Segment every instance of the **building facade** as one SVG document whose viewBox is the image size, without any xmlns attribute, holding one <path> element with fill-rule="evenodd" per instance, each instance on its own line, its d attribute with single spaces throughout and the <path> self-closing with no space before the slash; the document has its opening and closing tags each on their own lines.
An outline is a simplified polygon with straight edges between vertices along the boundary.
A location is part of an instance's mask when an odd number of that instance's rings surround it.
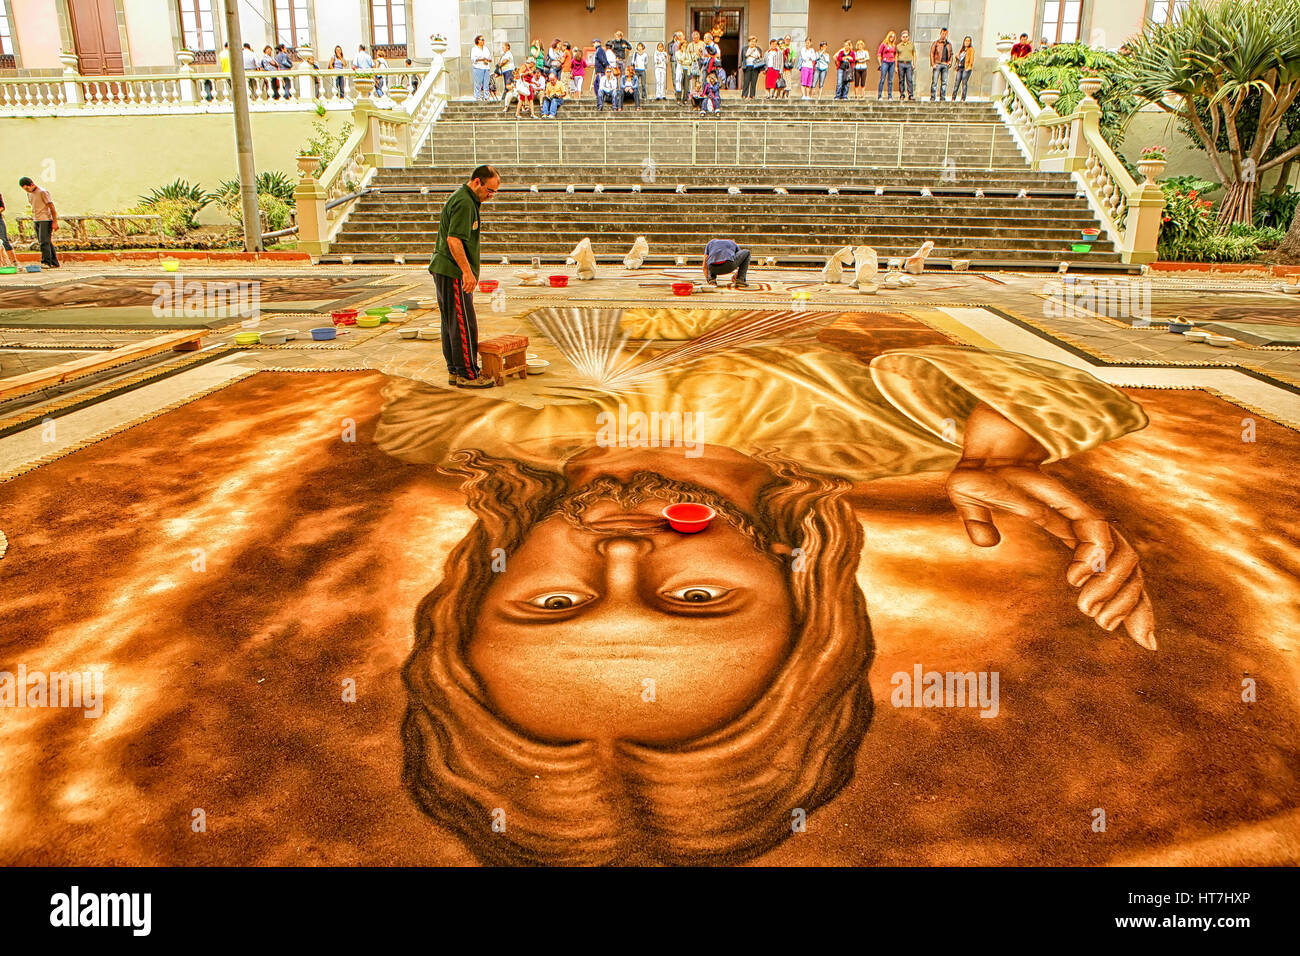
<svg viewBox="0 0 1300 956">
<path fill-rule="evenodd" d="M 956 45 L 969 34 L 976 48 L 986 89 L 998 35 L 1027 33 L 1034 43 L 1079 41 L 1112 49 L 1141 28 L 1144 18 L 1161 19 L 1175 14 L 1188 0 L 458 0 L 238 0 L 240 36 L 256 48 L 282 42 L 295 49 L 309 42 L 323 64 L 337 45 L 349 61 L 361 44 L 379 49 L 388 59 L 426 61 L 432 54 L 431 37 L 436 34 L 448 41 L 448 58 L 464 57 L 477 34 L 487 37 L 495 49 L 508 40 L 516 51 L 526 51 L 532 38 L 588 45 L 593 38 L 610 38 L 617 29 L 650 48 L 677 30 L 721 30 L 724 56 L 736 60 L 747 37 L 810 36 L 837 48 L 845 39 L 864 40 L 873 51 L 887 32 L 910 29 L 924 59 L 926 46 L 944 26 Z M 197 64 L 215 63 L 225 38 L 221 3 L 236 0 L 0 0 L 0 71 L 35 74 L 62 72 L 61 53 L 75 52 L 84 75 L 174 71 L 179 48 L 195 51 Z"/>
</svg>

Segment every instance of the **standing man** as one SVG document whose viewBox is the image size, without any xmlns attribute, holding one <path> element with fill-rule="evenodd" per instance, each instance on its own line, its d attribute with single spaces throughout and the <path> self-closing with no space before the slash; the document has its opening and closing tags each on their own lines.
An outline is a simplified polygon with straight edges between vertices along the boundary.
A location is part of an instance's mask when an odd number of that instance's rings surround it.
<svg viewBox="0 0 1300 956">
<path fill-rule="evenodd" d="M 712 286 L 717 286 L 717 276 L 733 272 L 737 274 L 729 286 L 734 289 L 749 288 L 746 280 L 751 250 L 740 248 L 737 243 L 729 239 L 713 239 L 707 242 L 703 266 L 707 283 Z"/>
<path fill-rule="evenodd" d="M 428 270 L 433 274 L 440 312 L 443 354 L 449 371 L 449 384 L 461 388 L 485 388 L 495 386 L 493 379 L 481 377 L 477 359 L 478 330 L 472 295 L 477 285 L 480 268 L 480 206 L 500 189 L 500 177 L 491 165 L 481 165 L 474 170 L 468 182 L 460 187 L 446 202 L 441 211 L 436 249 Z"/>
<path fill-rule="evenodd" d="M 51 268 L 60 268 L 57 258 L 51 236 L 58 230 L 58 215 L 49 192 L 43 188 L 36 186 L 30 177 L 24 177 L 19 180 L 19 185 L 27 192 L 40 248 L 42 265 Z"/>
<path fill-rule="evenodd" d="M 900 98 L 914 102 L 915 43 L 911 40 L 909 31 L 903 29 L 896 47 L 896 65 Z"/>
<path fill-rule="evenodd" d="M 946 87 L 946 74 L 953 55 L 952 46 L 947 37 L 949 32 L 944 27 L 940 32 L 939 37 L 932 44 L 930 52 L 930 62 L 932 69 L 932 84 L 930 92 L 930 101 L 943 101 Z"/>
<path fill-rule="evenodd" d="M 617 63 L 620 73 L 623 71 L 631 48 L 630 42 L 625 39 L 623 32 L 620 30 L 616 31 L 614 39 L 609 44 L 617 58 Z"/>
</svg>

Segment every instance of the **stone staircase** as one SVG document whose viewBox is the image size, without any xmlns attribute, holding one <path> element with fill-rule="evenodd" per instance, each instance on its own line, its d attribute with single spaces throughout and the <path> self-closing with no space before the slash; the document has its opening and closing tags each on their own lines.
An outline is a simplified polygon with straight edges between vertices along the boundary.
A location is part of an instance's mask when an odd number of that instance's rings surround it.
<svg viewBox="0 0 1300 956">
<path fill-rule="evenodd" d="M 1064 258 L 1079 268 L 1125 269 L 1112 243 L 1103 239 L 1082 255 L 1069 248 L 1097 220 L 1067 173 L 1033 171 L 990 103 L 725 101 L 722 115 L 708 118 L 671 102 L 647 103 L 642 112 L 597 113 L 591 94 L 562 108 L 560 120 L 515 118 L 486 103 L 451 102 L 410 168 L 380 170 L 354 209 L 325 259 L 386 260 L 403 253 L 412 262 L 432 256 L 440 206 L 478 162 L 491 162 L 502 174 L 502 191 L 485 207 L 482 249 L 484 263 L 498 259 L 560 261 L 583 236 L 590 236 L 600 261 L 620 261 L 636 236 L 646 236 L 652 263 L 670 263 L 681 254 L 694 264 L 709 237 L 736 237 L 760 259 L 770 256 L 784 264 L 820 264 L 836 247 L 869 244 L 883 257 L 909 254 L 928 238 L 937 243 L 931 262 L 970 259 L 974 268 L 1053 268 Z"/>
</svg>

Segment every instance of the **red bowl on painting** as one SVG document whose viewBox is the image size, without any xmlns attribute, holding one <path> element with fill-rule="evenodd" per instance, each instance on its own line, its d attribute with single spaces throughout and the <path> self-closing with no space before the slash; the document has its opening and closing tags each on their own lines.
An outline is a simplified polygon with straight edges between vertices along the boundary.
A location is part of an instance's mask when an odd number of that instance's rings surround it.
<svg viewBox="0 0 1300 956">
<path fill-rule="evenodd" d="M 674 282 L 671 287 L 673 294 L 679 296 L 688 296 L 692 294 L 694 287 L 693 283 L 687 282 Z"/>
<path fill-rule="evenodd" d="M 549 282 L 551 287 L 559 288 L 566 287 L 570 278 L 565 275 L 551 275 L 549 278 Z"/>
<path fill-rule="evenodd" d="M 710 506 L 692 502 L 673 503 L 665 508 L 661 513 L 668 521 L 671 529 L 684 533 L 695 533 L 705 530 L 717 513 Z"/>
<path fill-rule="evenodd" d="M 357 309 L 343 309 L 336 310 L 331 313 L 334 325 L 349 324 L 347 325 L 355 324 L 356 318 L 359 313 Z"/>
<path fill-rule="evenodd" d="M 497 280 L 483 280 L 477 283 L 478 290 L 488 293 L 494 292 L 497 288 L 499 284 Z"/>
</svg>

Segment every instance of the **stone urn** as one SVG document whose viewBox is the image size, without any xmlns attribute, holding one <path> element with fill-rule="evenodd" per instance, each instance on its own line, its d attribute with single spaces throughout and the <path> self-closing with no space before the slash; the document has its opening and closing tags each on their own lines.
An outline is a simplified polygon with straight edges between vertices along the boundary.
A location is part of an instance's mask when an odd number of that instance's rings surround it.
<svg viewBox="0 0 1300 956">
<path fill-rule="evenodd" d="M 79 72 L 79 60 L 78 55 L 74 52 L 63 51 L 59 54 L 59 58 L 65 73 L 71 73 L 75 74 Z"/>
<path fill-rule="evenodd" d="M 305 180 L 313 177 L 320 164 L 321 160 L 319 156 L 303 154 L 297 157 L 296 161 L 301 177 Z"/>
<path fill-rule="evenodd" d="M 1156 179 L 1163 173 L 1167 165 L 1167 159 L 1159 156 L 1141 157 L 1137 164 L 1139 171 L 1145 178 L 1143 185 L 1154 184 Z"/>
<path fill-rule="evenodd" d="M 399 109 L 411 93 L 405 85 L 391 85 L 386 91 L 388 96 Z"/>
<path fill-rule="evenodd" d="M 195 58 L 195 54 L 191 51 L 183 49 L 176 52 L 176 58 L 180 66 L 182 72 L 186 72 L 190 70 Z"/>
<path fill-rule="evenodd" d="M 431 38 L 431 48 L 434 53 L 439 56 L 443 56 L 448 48 L 448 44 L 445 39 L 435 38 Z"/>
<path fill-rule="evenodd" d="M 1015 40 L 1008 38 L 999 38 L 996 42 L 995 46 L 1000 59 L 1008 59 L 1011 50 L 1015 44 Z"/>
<path fill-rule="evenodd" d="M 1055 89 L 1045 89 L 1040 92 L 1038 97 L 1041 103 L 1045 108 L 1054 110 L 1054 105 L 1059 99 L 1061 95 L 1060 91 Z"/>
<path fill-rule="evenodd" d="M 297 48 L 297 55 L 304 65 L 310 59 L 314 58 L 314 48 L 309 42 L 303 44 Z"/>
<path fill-rule="evenodd" d="M 1092 98 L 1100 91 L 1103 82 L 1101 76 L 1089 75 L 1082 75 L 1079 80 L 1079 88 L 1085 97 Z"/>
<path fill-rule="evenodd" d="M 375 81 L 373 76 L 358 76 L 353 79 L 358 92 L 358 102 L 371 100 L 375 85 Z"/>
</svg>

